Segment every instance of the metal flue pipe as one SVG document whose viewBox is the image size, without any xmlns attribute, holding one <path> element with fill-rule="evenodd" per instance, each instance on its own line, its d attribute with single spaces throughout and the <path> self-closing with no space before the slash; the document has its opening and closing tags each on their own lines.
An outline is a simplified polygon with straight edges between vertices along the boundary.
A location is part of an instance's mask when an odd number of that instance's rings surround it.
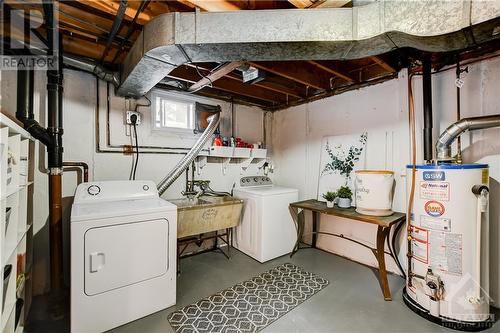
<svg viewBox="0 0 500 333">
<path fill-rule="evenodd" d="M 485 116 L 465 118 L 449 126 L 440 136 L 436 145 L 436 153 L 438 161 L 443 162 L 452 161 L 453 159 L 451 155 L 451 145 L 456 138 L 467 130 L 475 130 L 496 127 L 500 127 L 500 115 L 492 115 L 490 116 Z"/>
<path fill-rule="evenodd" d="M 169 173 L 158 185 L 157 187 L 160 195 L 162 195 L 189 166 L 192 163 L 211 136 L 217 128 L 220 122 L 221 118 L 221 114 L 220 107 L 218 107 L 220 111 L 216 113 L 208 118 L 209 123 L 207 127 L 188 153 L 177 164 Z"/>
<path fill-rule="evenodd" d="M 112 83 L 116 87 L 118 87 L 120 83 L 119 73 L 111 71 L 102 66 L 91 59 L 81 57 L 69 54 L 63 54 L 62 56 L 63 64 L 95 75 L 100 79 Z M 28 45 L 19 39 L 17 42 L 24 46 L 25 49 L 30 49 L 35 54 L 46 55 L 47 51 L 44 49 L 38 48 L 32 45 Z"/>
<path fill-rule="evenodd" d="M 98 78 L 111 83 L 117 88 L 120 82 L 119 73 L 110 71 L 106 69 L 102 66 L 92 61 L 67 54 L 63 56 L 63 61 L 65 65 L 69 66 L 88 72 L 97 76 Z"/>
</svg>

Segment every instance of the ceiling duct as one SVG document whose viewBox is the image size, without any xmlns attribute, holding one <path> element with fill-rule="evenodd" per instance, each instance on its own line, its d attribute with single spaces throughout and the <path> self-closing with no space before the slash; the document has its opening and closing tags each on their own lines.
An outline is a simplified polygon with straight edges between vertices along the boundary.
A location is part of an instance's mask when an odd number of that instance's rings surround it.
<svg viewBox="0 0 500 333">
<path fill-rule="evenodd" d="M 495 34 L 500 25 L 500 1 L 471 1 L 467 0 L 449 1 L 420 0 L 416 1 L 379 1 L 352 8 L 334 8 L 307 10 L 300 9 L 216 12 L 168 13 L 156 17 L 146 25 L 125 60 L 118 93 L 123 96 L 138 97 L 145 94 L 177 66 L 190 62 L 274 61 L 291 60 L 321 60 L 352 59 L 381 54 L 397 48 L 410 47 L 429 52 L 441 52 L 459 50 L 498 38 L 500 34 Z"/>
</svg>

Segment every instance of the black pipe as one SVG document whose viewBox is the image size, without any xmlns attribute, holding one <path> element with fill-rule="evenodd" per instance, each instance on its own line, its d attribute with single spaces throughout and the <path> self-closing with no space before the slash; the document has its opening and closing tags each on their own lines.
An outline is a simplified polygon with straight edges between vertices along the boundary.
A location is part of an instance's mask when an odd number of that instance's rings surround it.
<svg viewBox="0 0 500 333">
<path fill-rule="evenodd" d="M 43 2 L 47 32 L 47 37 L 49 48 L 47 55 L 49 57 L 57 56 L 57 68 L 52 68 L 47 70 L 47 118 L 48 122 L 47 131 L 51 139 L 51 143 L 47 146 L 48 160 L 48 165 L 49 171 L 54 168 L 59 170 L 54 172 L 59 172 L 62 168 L 62 156 L 63 152 L 62 141 L 63 130 L 62 125 L 62 61 L 62 53 L 60 48 L 62 47 L 62 41 L 59 36 L 55 20 L 53 14 L 53 3 Z"/>
<path fill-rule="evenodd" d="M 49 240 L 50 262 L 51 291 L 55 298 L 62 293 L 63 283 L 62 232 L 62 188 L 63 154 L 62 137 L 63 133 L 62 122 L 62 85 L 63 81 L 62 68 L 63 64 L 62 51 L 62 38 L 59 33 L 56 22 L 54 18 L 54 10 L 53 1 L 43 3 L 45 24 L 47 28 L 47 40 L 50 47 L 46 55 L 50 58 L 56 58 L 58 67 L 48 68 L 47 73 L 47 116 L 48 121 L 47 132 L 50 137 L 50 143 L 47 147 L 49 176 Z"/>
<path fill-rule="evenodd" d="M 42 126 L 34 119 L 33 106 L 34 84 L 34 70 L 28 70 L 18 69 L 17 74 L 17 99 L 16 118 L 22 122 L 25 128 L 32 136 L 40 141 L 46 146 L 50 144 L 50 136 Z"/>
<path fill-rule="evenodd" d="M 89 178 L 88 177 L 88 173 L 89 167 L 87 163 L 83 162 L 63 162 L 63 166 L 64 168 L 77 167 L 83 169 L 83 180 L 84 182 L 88 182 Z"/>
<path fill-rule="evenodd" d="M 127 8 L 128 4 L 127 0 L 121 0 L 120 3 L 119 7 L 115 16 L 115 19 L 112 26 L 110 33 L 109 33 L 107 41 L 106 46 L 102 54 L 100 61 L 101 65 L 103 63 L 105 58 L 107 55 L 113 41 L 115 37 L 120 29 L 125 12 Z"/>
<path fill-rule="evenodd" d="M 428 162 L 432 161 L 433 157 L 433 129 L 432 106 L 432 96 L 431 61 L 430 56 L 425 56 L 423 60 L 423 77 L 422 81 L 423 87 L 423 105 L 424 127 L 423 131 L 424 147 L 424 160 Z"/>
<path fill-rule="evenodd" d="M 122 39 L 119 47 L 116 52 L 114 57 L 111 62 L 111 64 L 114 64 L 115 62 L 121 54 L 123 50 L 125 42 L 129 41 L 130 38 L 132 34 L 135 31 L 134 26 L 135 28 L 136 21 L 139 16 L 148 6 L 150 2 L 150 0 L 145 0 L 147 1 L 141 1 L 141 4 L 137 10 L 135 15 L 131 23 L 130 24 L 124 39 Z"/>
</svg>

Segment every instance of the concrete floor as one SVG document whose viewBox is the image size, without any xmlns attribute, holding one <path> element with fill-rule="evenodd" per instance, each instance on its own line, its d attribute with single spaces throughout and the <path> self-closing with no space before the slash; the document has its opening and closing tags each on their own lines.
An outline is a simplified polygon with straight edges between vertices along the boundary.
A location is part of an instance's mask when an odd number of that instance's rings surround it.
<svg viewBox="0 0 500 333">
<path fill-rule="evenodd" d="M 181 260 L 181 274 L 178 279 L 177 294 L 177 305 L 165 310 L 112 330 L 111 333 L 160 333 L 173 332 L 167 320 L 167 314 L 259 274 L 285 262 L 290 262 L 330 280 L 330 285 L 264 329 L 263 332 L 433 332 L 455 332 L 424 320 L 406 307 L 402 300 L 401 293 L 405 281 L 396 275 L 388 277 L 393 297 L 393 302 L 387 302 L 383 299 L 375 271 L 340 257 L 316 249 L 305 249 L 300 251 L 291 259 L 287 256 L 262 264 L 235 250 L 230 260 L 215 251 Z M 26 332 L 30 333 L 47 332 L 66 332 L 68 327 L 67 323 L 50 324 L 34 320 Z M 487 332 L 500 332 L 500 324 L 497 324 Z"/>
</svg>

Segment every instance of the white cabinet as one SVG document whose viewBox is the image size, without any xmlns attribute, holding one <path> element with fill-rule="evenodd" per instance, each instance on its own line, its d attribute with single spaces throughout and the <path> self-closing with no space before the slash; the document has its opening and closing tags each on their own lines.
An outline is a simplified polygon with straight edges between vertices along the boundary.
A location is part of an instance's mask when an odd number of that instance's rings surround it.
<svg viewBox="0 0 500 333">
<path fill-rule="evenodd" d="M 0 263 L 1 275 L 3 280 L 0 284 L 0 293 L 2 297 L 0 305 L 1 314 L 0 319 L 0 332 L 5 333 L 22 332 L 25 322 L 25 318 L 31 303 L 31 293 L 32 240 L 33 174 L 34 140 L 25 130 L 3 114 L 0 114 Z"/>
</svg>

